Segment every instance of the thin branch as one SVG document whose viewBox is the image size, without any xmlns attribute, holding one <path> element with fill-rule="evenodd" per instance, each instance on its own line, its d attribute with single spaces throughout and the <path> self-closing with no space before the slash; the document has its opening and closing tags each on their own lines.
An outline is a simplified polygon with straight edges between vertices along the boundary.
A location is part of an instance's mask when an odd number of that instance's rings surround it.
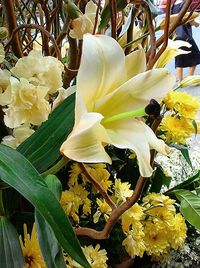
<svg viewBox="0 0 200 268">
<path fill-rule="evenodd" d="M 94 179 L 88 171 L 84 164 L 83 163 L 79 163 L 79 167 L 80 167 L 83 173 L 88 180 L 90 182 L 91 182 L 94 187 L 98 190 L 105 200 L 106 202 L 112 209 L 113 210 L 117 208 L 116 204 L 114 203 L 108 194 L 106 190 L 102 187 L 100 183 Z"/>
<path fill-rule="evenodd" d="M 59 48 L 57 45 L 57 44 L 55 40 L 46 29 L 45 30 L 42 26 L 33 24 L 23 24 L 19 26 L 14 29 L 10 38 L 7 42 L 5 46 L 5 50 L 7 50 L 10 45 L 11 44 L 14 37 L 20 29 L 27 28 L 31 28 L 40 30 L 43 34 L 44 34 L 51 40 L 56 52 L 57 56 L 60 61 L 62 61 L 62 59 Z"/>
<path fill-rule="evenodd" d="M 165 19 L 164 36 L 164 41 L 162 46 L 159 50 L 156 55 L 151 55 L 151 52 L 150 52 L 148 65 L 147 66 L 147 70 L 148 70 L 152 69 L 155 63 L 159 58 L 165 50 L 168 44 L 169 34 L 170 17 L 171 9 L 171 0 L 168 0 L 167 3 Z M 156 48 L 156 43 L 155 45 L 155 50 Z M 155 57 L 152 57 L 153 56 Z"/>
<path fill-rule="evenodd" d="M 19 32 L 15 35 L 14 36 L 13 35 L 13 32 L 16 27 L 17 29 L 17 24 L 14 7 L 14 1 L 12 0 L 3 0 L 2 3 L 4 7 L 6 17 L 6 21 L 8 28 L 9 33 L 9 37 L 10 37 L 13 36 L 11 45 L 12 47 L 12 49 L 15 55 L 19 58 L 23 57 L 22 46 L 22 41 L 21 43 Z"/>
<path fill-rule="evenodd" d="M 111 34 L 112 38 L 116 39 L 116 34 L 117 18 L 117 13 L 116 0 L 109 0 L 110 13 L 111 21 Z"/>
</svg>

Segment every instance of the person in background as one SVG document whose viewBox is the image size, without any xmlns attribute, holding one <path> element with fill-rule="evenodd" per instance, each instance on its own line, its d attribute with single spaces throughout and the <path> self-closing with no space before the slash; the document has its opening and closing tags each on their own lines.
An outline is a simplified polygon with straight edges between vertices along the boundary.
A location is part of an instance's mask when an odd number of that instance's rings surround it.
<svg viewBox="0 0 200 268">
<path fill-rule="evenodd" d="M 176 40 L 181 40 L 186 41 L 191 44 L 191 48 L 183 47 L 181 48 L 183 49 L 191 52 L 187 54 L 178 55 L 175 59 L 175 66 L 176 70 L 177 78 L 179 82 L 183 79 L 183 68 L 189 67 L 189 70 L 188 75 L 194 75 L 196 68 L 197 65 L 200 64 L 200 52 L 198 47 L 192 35 L 192 26 L 198 27 L 199 25 L 200 24 L 195 21 L 194 21 L 178 26 L 175 31 Z M 176 14 L 180 12 L 184 3 L 184 0 L 176 0 L 172 6 L 171 13 L 172 14 Z"/>
</svg>

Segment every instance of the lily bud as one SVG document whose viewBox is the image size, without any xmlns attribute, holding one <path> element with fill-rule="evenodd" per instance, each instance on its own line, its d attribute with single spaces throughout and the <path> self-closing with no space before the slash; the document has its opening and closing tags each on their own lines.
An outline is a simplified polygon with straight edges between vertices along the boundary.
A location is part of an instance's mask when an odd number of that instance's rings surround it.
<svg viewBox="0 0 200 268">
<path fill-rule="evenodd" d="M 191 75 L 193 76 L 188 76 L 180 82 L 179 87 L 183 88 L 184 87 L 199 85 L 200 83 L 200 75 Z"/>
<path fill-rule="evenodd" d="M 82 16 L 82 13 L 78 7 L 72 2 L 68 0 L 65 0 L 64 9 L 65 10 L 67 14 L 72 20 L 78 18 L 81 14 Z"/>
</svg>

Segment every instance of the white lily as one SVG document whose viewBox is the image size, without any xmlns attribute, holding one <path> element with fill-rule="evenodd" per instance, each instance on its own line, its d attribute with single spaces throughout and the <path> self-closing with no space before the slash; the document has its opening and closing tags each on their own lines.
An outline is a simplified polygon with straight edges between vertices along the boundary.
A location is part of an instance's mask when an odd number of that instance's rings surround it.
<svg viewBox="0 0 200 268">
<path fill-rule="evenodd" d="M 83 162 L 92 163 L 104 162 L 111 163 L 111 159 L 103 147 L 107 144 L 112 144 L 119 148 L 129 148 L 135 151 L 137 158 L 141 175 L 147 177 L 151 176 L 153 171 L 150 162 L 150 148 L 155 149 L 162 153 L 167 153 L 165 143 L 157 138 L 151 129 L 144 123 L 138 119 L 131 117 L 119 120 L 112 120 L 111 117 L 120 115 L 127 112 L 144 108 L 149 102 L 153 98 L 160 102 L 163 97 L 175 83 L 175 77 L 169 73 L 166 69 L 160 69 L 144 72 L 146 64 L 145 59 L 145 54 L 142 48 L 132 53 L 125 57 L 123 50 L 115 40 L 110 37 L 104 35 L 94 36 L 86 34 L 83 41 L 83 52 L 79 71 L 77 76 L 76 95 L 75 118 L 75 124 L 71 133 L 61 147 L 61 152 L 68 157 L 76 161 Z"/>
</svg>

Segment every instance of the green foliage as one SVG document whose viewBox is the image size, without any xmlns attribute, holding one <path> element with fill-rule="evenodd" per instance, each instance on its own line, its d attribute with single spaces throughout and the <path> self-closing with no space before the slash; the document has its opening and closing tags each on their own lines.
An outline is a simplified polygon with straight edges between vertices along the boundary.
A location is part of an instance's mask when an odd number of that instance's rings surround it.
<svg viewBox="0 0 200 268">
<path fill-rule="evenodd" d="M 191 158 L 190 160 L 189 152 L 187 146 L 180 144 L 174 144 L 170 146 L 173 147 L 179 150 L 185 159 L 188 164 L 189 164 L 191 168 L 193 168 L 192 165 Z"/>
<path fill-rule="evenodd" d="M 74 105 L 75 98 L 74 94 L 70 96 L 50 114 L 49 119 L 40 126 L 39 129 L 16 149 L 27 158 L 34 166 L 40 173 L 44 171 L 54 164 L 58 160 L 60 156 L 60 152 L 59 150 L 61 145 L 67 137 L 71 131 L 73 127 L 74 123 Z"/>
<path fill-rule="evenodd" d="M 47 185 L 37 171 L 25 157 L 18 152 L 4 145 L 0 145 L 0 176 L 2 180 L 9 184 L 14 188 L 29 201 L 42 216 L 46 221 L 52 229 L 53 232 L 58 241 L 63 248 L 69 255 L 83 266 L 86 267 L 90 267 L 86 260 L 84 255 L 82 251 L 78 240 L 75 235 L 70 222 L 68 218 L 65 214 L 63 210 L 55 196 L 47 187 Z"/>
<path fill-rule="evenodd" d="M 161 166 L 158 166 L 156 169 L 155 173 L 153 175 L 151 185 L 150 192 L 152 192 L 159 193 L 163 185 L 167 186 L 168 187 L 169 187 L 171 180 L 172 179 L 168 176 L 166 176 Z"/>
<path fill-rule="evenodd" d="M 11 223 L 6 217 L 2 216 L 0 216 L 0 263 L 1 268 L 18 268 L 23 267 L 24 260 L 21 249 L 17 232 L 13 225 Z"/>
<path fill-rule="evenodd" d="M 186 220 L 197 229 L 200 230 L 200 197 L 187 190 L 174 190 L 174 192 L 176 196 L 180 202 L 180 210 Z"/>
</svg>

